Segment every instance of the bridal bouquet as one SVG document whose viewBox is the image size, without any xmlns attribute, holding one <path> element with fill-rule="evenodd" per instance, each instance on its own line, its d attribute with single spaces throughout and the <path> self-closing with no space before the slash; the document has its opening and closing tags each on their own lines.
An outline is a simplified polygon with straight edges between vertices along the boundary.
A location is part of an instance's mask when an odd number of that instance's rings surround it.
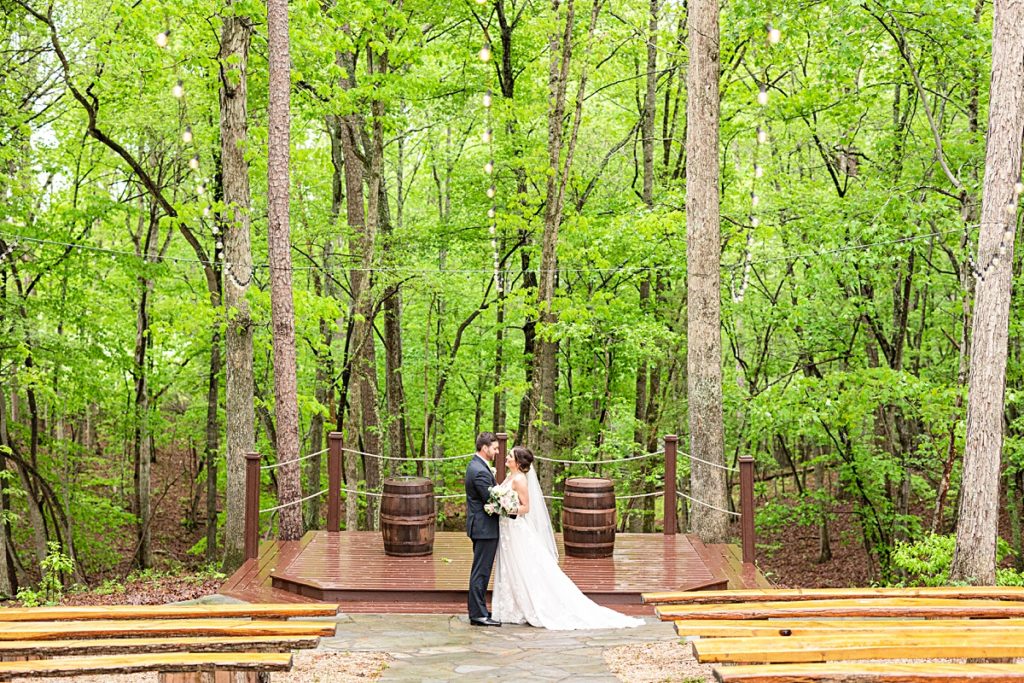
<svg viewBox="0 0 1024 683">
<path fill-rule="evenodd" d="M 518 496 L 515 491 L 507 487 L 494 486 L 489 488 L 489 497 L 488 501 L 484 506 L 485 512 L 490 515 L 498 514 L 503 517 L 505 517 L 516 514 L 519 504 Z"/>
</svg>

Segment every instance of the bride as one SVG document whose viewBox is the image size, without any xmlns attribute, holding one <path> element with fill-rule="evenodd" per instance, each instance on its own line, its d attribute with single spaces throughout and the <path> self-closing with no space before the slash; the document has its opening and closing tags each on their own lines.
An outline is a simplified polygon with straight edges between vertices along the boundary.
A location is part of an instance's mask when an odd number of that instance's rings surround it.
<svg viewBox="0 0 1024 683">
<path fill-rule="evenodd" d="M 644 624 L 643 620 L 626 616 L 595 603 L 585 596 L 559 566 L 553 532 L 536 473 L 532 467 L 534 456 L 528 448 L 517 445 L 506 458 L 508 475 L 499 488 L 510 488 L 516 492 L 520 503 L 516 517 L 501 517 L 499 543 L 492 601 L 493 619 L 505 623 L 525 623 L 553 630 L 598 629 L 634 627 Z"/>
</svg>

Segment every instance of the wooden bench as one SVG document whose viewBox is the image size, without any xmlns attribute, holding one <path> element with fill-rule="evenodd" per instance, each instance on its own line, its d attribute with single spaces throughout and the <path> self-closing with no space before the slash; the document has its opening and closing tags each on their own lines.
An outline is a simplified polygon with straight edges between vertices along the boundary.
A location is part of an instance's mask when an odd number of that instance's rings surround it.
<svg viewBox="0 0 1024 683">
<path fill-rule="evenodd" d="M 1015 631 L 993 631 L 986 633 L 964 633 L 956 635 L 949 631 L 914 634 L 905 633 L 896 638 L 884 631 L 876 634 L 812 636 L 725 638 L 692 641 L 693 653 L 699 663 L 737 663 L 744 664 L 765 663 L 802 663 L 878 659 L 990 659 L 1024 658 L 1024 628 Z"/>
<path fill-rule="evenodd" d="M 764 620 L 706 620 L 695 619 L 675 621 L 675 631 L 682 636 L 698 636 L 703 638 L 832 635 L 860 635 L 868 633 L 884 633 L 893 638 L 898 638 L 904 635 L 928 632 L 954 635 L 994 631 L 1008 631 L 1024 633 L 1024 619 L 884 619 L 836 619 L 822 620 L 800 619 Z"/>
<path fill-rule="evenodd" d="M 291 668 L 291 650 L 317 647 L 320 637 L 333 635 L 336 623 L 324 621 L 288 621 L 290 617 L 328 617 L 336 615 L 337 605 L 309 604 L 75 607 L 65 608 L 0 608 L 0 681 L 19 676 L 43 677 L 145 672 L 159 672 L 161 683 L 226 682 L 236 683 L 264 681 L 271 671 L 285 671 Z"/>
<path fill-rule="evenodd" d="M 789 683 L 796 681 L 803 683 L 832 683 L 854 681 L 861 683 L 971 683 L 989 681 L 1004 683 L 1024 683 L 1024 664 L 961 664 L 939 663 L 916 664 L 878 663 L 857 663 L 842 662 L 822 664 L 763 665 L 720 667 L 714 668 L 714 677 L 721 683 Z"/>
<path fill-rule="evenodd" d="M 781 602 L 832 599 L 918 598 L 959 599 L 978 599 L 1024 601 L 1024 587 L 921 587 L 899 588 L 877 587 L 857 588 L 785 589 L 750 589 L 711 591 L 678 591 L 645 593 L 641 595 L 643 603 L 652 605 L 673 604 L 725 604 L 745 602 Z"/>
<path fill-rule="evenodd" d="M 963 600 L 928 598 L 898 598 L 820 600 L 753 602 L 705 605 L 666 605 L 657 607 L 656 612 L 661 620 L 704 619 L 832 618 L 838 617 L 963 618 L 1024 618 L 1024 601 L 1013 601 L 970 599 Z"/>
</svg>

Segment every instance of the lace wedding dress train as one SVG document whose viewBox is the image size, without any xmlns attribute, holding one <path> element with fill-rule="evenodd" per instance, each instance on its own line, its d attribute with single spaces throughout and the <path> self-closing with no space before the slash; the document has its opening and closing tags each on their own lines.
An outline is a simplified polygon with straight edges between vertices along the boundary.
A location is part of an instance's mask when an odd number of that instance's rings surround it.
<svg viewBox="0 0 1024 683">
<path fill-rule="evenodd" d="M 492 603 L 492 617 L 503 623 L 524 623 L 553 630 L 600 629 L 635 627 L 645 624 L 644 620 L 630 617 L 597 604 L 585 596 L 560 567 L 546 512 L 535 473 L 531 469 L 529 478 L 531 512 L 513 519 L 501 518 Z M 499 486 L 511 487 L 510 479 Z"/>
</svg>

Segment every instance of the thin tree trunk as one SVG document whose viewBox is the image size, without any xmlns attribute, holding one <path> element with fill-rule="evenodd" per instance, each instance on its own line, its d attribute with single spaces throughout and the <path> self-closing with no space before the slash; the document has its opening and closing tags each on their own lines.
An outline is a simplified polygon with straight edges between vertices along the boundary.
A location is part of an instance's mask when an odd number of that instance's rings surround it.
<svg viewBox="0 0 1024 683">
<path fill-rule="evenodd" d="M 688 355 L 688 397 L 692 463 L 690 494 L 708 505 L 694 504 L 690 518 L 692 529 L 705 542 L 724 542 L 728 532 L 728 497 L 725 474 L 724 463 L 720 312 L 720 275 L 719 172 L 718 146 L 719 134 L 719 28 L 717 0 L 692 0 L 688 10 L 689 66 L 687 77 L 687 106 L 686 167 Z"/>
<path fill-rule="evenodd" d="M 1018 199 L 1013 186 L 1021 178 L 1021 149 L 1024 138 L 1024 0 L 995 0 L 988 132 L 978 255 L 982 275 L 977 282 L 973 326 L 961 505 L 958 514 L 957 539 L 950 579 L 980 585 L 994 585 L 999 495 L 999 477 L 1012 272 L 1012 262 Z"/>
<path fill-rule="evenodd" d="M 278 463 L 284 463 L 278 470 L 278 504 L 287 504 L 299 501 L 301 494 L 300 468 L 297 460 L 299 456 L 299 420 L 297 400 L 297 381 L 289 217 L 290 109 L 290 74 L 288 0 L 267 0 L 269 69 L 268 86 L 268 245 L 270 267 L 271 309 L 277 448 Z M 303 536 L 301 506 L 290 505 L 280 510 L 279 537 L 283 540 L 296 540 Z"/>
<path fill-rule="evenodd" d="M 135 463 L 135 504 L 138 538 L 137 563 L 142 570 L 152 566 L 152 550 L 150 545 L 151 509 L 151 466 L 152 462 L 150 416 L 150 392 L 148 384 L 149 362 L 148 353 L 151 347 L 150 322 L 150 299 L 154 286 L 152 278 L 140 276 L 138 280 L 140 297 L 137 310 L 135 347 L 133 362 L 134 382 L 135 424 L 133 452 Z M 142 237 L 139 255 L 145 263 L 153 263 L 158 255 L 159 217 L 155 203 L 151 208 L 145 233 Z"/>
</svg>

